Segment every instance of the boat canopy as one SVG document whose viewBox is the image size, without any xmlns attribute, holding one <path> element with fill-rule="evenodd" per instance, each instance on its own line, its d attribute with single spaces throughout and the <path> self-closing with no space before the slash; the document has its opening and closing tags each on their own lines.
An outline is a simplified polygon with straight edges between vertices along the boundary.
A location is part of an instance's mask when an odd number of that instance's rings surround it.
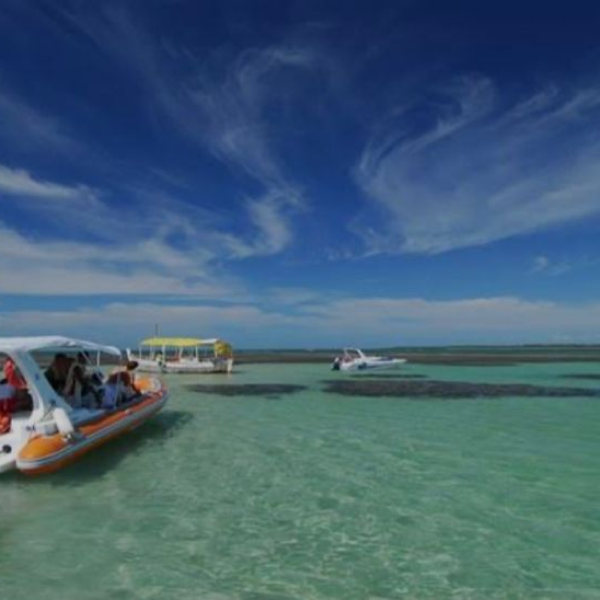
<svg viewBox="0 0 600 600">
<path fill-rule="evenodd" d="M 218 357 L 227 358 L 233 358 L 233 350 L 231 344 L 221 340 L 217 340 L 214 346 L 215 352 Z"/>
<path fill-rule="evenodd" d="M 42 336 L 40 337 L 0 337 L 0 352 L 21 352 L 78 350 L 98 352 L 116 356 L 120 356 L 121 352 L 117 347 L 102 345 L 87 341 L 59 336 Z"/>
<path fill-rule="evenodd" d="M 154 338 L 149 338 L 140 342 L 140 346 L 157 347 L 162 348 L 163 346 L 186 347 L 193 347 L 205 345 L 213 345 L 220 341 L 216 338 L 206 339 L 175 337 L 170 338 L 168 337 L 152 337 Z"/>
</svg>

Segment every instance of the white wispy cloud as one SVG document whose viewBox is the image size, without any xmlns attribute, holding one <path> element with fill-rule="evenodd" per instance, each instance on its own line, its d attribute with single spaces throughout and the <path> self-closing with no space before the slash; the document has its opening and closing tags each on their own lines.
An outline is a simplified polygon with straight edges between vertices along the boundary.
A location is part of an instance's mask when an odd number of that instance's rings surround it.
<svg viewBox="0 0 600 600">
<path fill-rule="evenodd" d="M 0 294 L 49 295 L 92 295 L 105 294 L 128 295 L 159 295 L 176 294 L 206 297 L 225 297 L 239 290 L 239 285 L 222 277 L 215 276 L 209 266 L 185 252 L 179 252 L 160 239 L 126 239 L 119 244 L 102 242 L 47 241 L 28 237 L 0 223 L 0 262 L 2 266 L 2 276 L 0 280 Z"/>
<path fill-rule="evenodd" d="M 32 106 L 25 101 L 6 89 L 0 81 L 0 137 L 20 148 L 58 152 L 65 153 L 81 152 L 82 145 L 69 134 L 66 126 L 61 120 L 42 111 Z"/>
<path fill-rule="evenodd" d="M 356 180 L 379 212 L 379 218 L 367 213 L 352 223 L 353 230 L 363 238 L 369 252 L 439 253 L 458 248 L 482 245 L 502 239 L 546 229 L 600 213 L 600 144 L 588 131 L 600 111 L 600 90 L 594 88 L 569 92 L 548 87 L 512 105 L 507 103 L 488 79 L 473 77 L 462 79 L 459 85 L 437 91 L 436 102 L 416 104 L 411 109 L 430 113 L 431 125 L 419 132 L 411 131 L 403 118 L 409 109 L 392 122 L 392 132 L 378 132 L 368 142 L 355 171 Z"/>
<path fill-rule="evenodd" d="M 83 200 L 86 202 L 93 201 L 96 197 L 96 192 L 89 187 L 84 185 L 69 186 L 47 181 L 36 179 L 27 171 L 23 169 L 13 169 L 0 164 L 0 195 L 7 195 L 38 199 L 54 200 Z"/>
<path fill-rule="evenodd" d="M 125 225 L 112 208 L 103 201 L 102 192 L 94 187 L 80 183 L 62 182 L 51 181 L 40 177 L 25 169 L 9 167 L 0 163 L 0 208 L 3 212 L 2 216 L 6 219 L 19 215 L 23 215 L 22 223 L 31 218 L 37 219 L 42 218 L 47 225 L 46 231 L 62 241 L 70 239 L 75 234 L 87 233 L 102 238 L 120 237 L 127 232 Z"/>
<path fill-rule="evenodd" d="M 294 238 L 293 218 L 306 204 L 301 188 L 285 174 L 274 141 L 274 132 L 269 129 L 268 112 L 282 95 L 282 82 L 278 76 L 291 69 L 304 70 L 315 68 L 318 59 L 310 49 L 291 45 L 247 49 L 234 56 L 209 65 L 168 39 L 158 43 L 123 6 L 110 6 L 98 12 L 81 8 L 63 12 L 64 16 L 99 48 L 136 76 L 148 93 L 147 97 L 176 127 L 181 133 L 237 172 L 261 185 L 264 191 L 240 204 L 254 233 L 222 236 L 241 257 L 275 254 L 287 247 Z"/>
<path fill-rule="evenodd" d="M 305 326 L 329 335 L 329 339 L 348 344 L 392 345 L 430 343 L 517 343 L 534 342 L 547 343 L 568 339 L 589 342 L 600 340 L 600 335 L 590 331 L 589 324 L 600 317 L 600 303 L 567 304 L 555 302 L 533 301 L 512 297 L 469 298 L 458 300 L 431 300 L 420 298 L 380 298 L 366 297 L 324 301 L 315 305 L 302 307 L 302 312 L 306 317 Z"/>
<path fill-rule="evenodd" d="M 131 196 L 128 204 L 117 209 L 106 202 L 107 193 L 84 184 L 60 183 L 43 179 L 24 169 L 12 168 L 0 164 L 0 207 L 4 207 L 6 217 L 19 213 L 29 217 L 40 217 L 53 226 L 47 228 L 47 236 L 56 240 L 53 248 L 66 248 L 65 257 L 71 253 L 68 240 L 81 234 L 92 234 L 95 239 L 105 242 L 109 247 L 102 256 L 111 255 L 110 247 L 123 246 L 122 239 L 138 240 L 145 246 L 146 254 L 152 256 L 155 239 L 163 239 L 175 231 L 181 236 L 190 226 L 186 215 L 178 214 L 176 202 L 174 211 L 161 200 L 154 201 L 153 210 L 140 212 L 140 208 L 144 206 L 143 198 L 137 203 Z M 10 230 L 0 222 L 4 230 L 4 243 L 19 233 Z M 207 220 L 199 219 L 203 211 L 196 210 L 192 214 L 201 225 Z M 170 256 L 165 246 L 160 252 L 153 252 L 158 256 Z M 22 248 L 30 248 L 31 244 L 23 243 Z"/>
<path fill-rule="evenodd" d="M 544 255 L 534 257 L 530 271 L 531 273 L 545 276 L 556 277 L 584 269 L 597 268 L 600 264 L 600 259 L 587 256 L 570 257 L 570 258 L 551 259 Z"/>
<path fill-rule="evenodd" d="M 365 347 L 424 344 L 496 343 L 550 343 L 563 342 L 598 343 L 600 334 L 590 330 L 589 324 L 600 320 L 600 303 L 572 303 L 540 302 L 508 297 L 474 298 L 446 301 L 433 301 L 421 298 L 401 299 L 379 297 L 333 299 L 321 297 L 318 302 L 300 303 L 294 311 L 284 313 L 237 302 L 225 306 L 207 302 L 190 304 L 140 303 L 111 302 L 103 306 L 65 310 L 28 310 L 5 312 L 0 308 L 0 330 L 4 335 L 52 333 L 56 331 L 79 337 L 86 336 L 113 343 L 130 344 L 148 333 L 149 328 L 156 322 L 175 335 L 189 333 L 191 322 L 198 335 L 227 337 L 239 346 L 302 347 L 357 344 Z"/>
<path fill-rule="evenodd" d="M 207 304 L 183 305 L 173 305 L 153 303 L 110 303 L 99 308 L 82 308 L 75 310 L 39 311 L 35 310 L 4 313 L 0 310 L 0 331 L 2 335 L 29 334 L 50 334 L 59 331 L 67 335 L 86 336 L 101 341 L 126 345 L 135 343 L 150 332 L 155 323 L 159 323 L 162 329 L 174 335 L 189 335 L 192 326 L 195 335 L 206 337 L 224 337 L 237 341 L 242 334 L 246 340 L 260 337 L 268 339 L 271 330 L 274 346 L 278 335 L 275 330 L 289 323 L 289 318 L 275 313 L 267 313 L 256 307 L 245 305 L 219 306 Z"/>
<path fill-rule="evenodd" d="M 532 267 L 530 272 L 537 273 L 544 271 L 549 267 L 550 263 L 549 259 L 543 255 L 539 255 L 534 258 Z"/>
<path fill-rule="evenodd" d="M 115 205 L 115 191 L 99 190 L 83 184 L 59 183 L 42 179 L 23 169 L 13 169 L 0 164 L 0 207 L 4 206 L 6 221 L 0 220 L 0 263 L 12 266 L 13 276 L 0 279 L 0 293 L 25 294 L 186 294 L 214 296 L 221 292 L 226 297 L 234 290 L 241 290 L 239 282 L 225 275 L 220 265 L 225 261 L 276 253 L 288 245 L 291 232 L 281 220 L 277 197 L 269 195 L 259 201 L 250 199 L 248 210 L 260 233 L 248 240 L 227 232 L 227 224 L 216 213 L 190 205 L 162 192 L 134 187 L 126 190 L 128 202 Z M 33 234 L 26 225 L 30 218 L 42 220 L 50 226 Z"/>
<path fill-rule="evenodd" d="M 268 300 L 274 303 L 289 306 L 302 305 L 322 299 L 322 295 L 315 290 L 312 290 L 308 288 L 292 287 L 275 287 L 268 290 Z"/>
<path fill-rule="evenodd" d="M 216 262 L 233 257 L 233 250 L 219 246 L 221 235 L 215 228 L 213 216 L 204 210 L 182 205 L 175 199 L 152 192 L 152 210 L 147 210 L 147 197 L 142 190 L 130 190 L 127 204 L 117 208 L 106 202 L 109 192 L 94 189 L 87 185 L 58 183 L 41 179 L 23 169 L 12 169 L 0 164 L 0 207 L 5 207 L 4 219 L 12 218 L 12 222 L 0 220 L 0 259 L 3 275 L 0 279 L 0 293 L 42 295 L 135 294 L 181 294 L 212 297 L 222 294 L 226 297 L 241 286 L 238 282 L 223 275 L 216 276 L 213 267 Z M 27 225 L 30 218 L 49 226 L 31 230 Z"/>
<path fill-rule="evenodd" d="M 277 158 L 269 130 L 267 114 L 268 104 L 276 101 L 278 92 L 277 75 L 285 69 L 312 68 L 316 57 L 308 49 L 279 47 L 268 47 L 243 52 L 215 78 L 207 74 L 197 76 L 189 88 L 189 95 L 199 127 L 193 134 L 201 136 L 213 153 L 225 161 L 242 169 L 248 176 L 259 181 L 269 189 L 279 190 L 291 187 L 284 174 Z M 188 117 L 187 113 L 178 116 L 176 107 L 174 117 Z"/>
</svg>

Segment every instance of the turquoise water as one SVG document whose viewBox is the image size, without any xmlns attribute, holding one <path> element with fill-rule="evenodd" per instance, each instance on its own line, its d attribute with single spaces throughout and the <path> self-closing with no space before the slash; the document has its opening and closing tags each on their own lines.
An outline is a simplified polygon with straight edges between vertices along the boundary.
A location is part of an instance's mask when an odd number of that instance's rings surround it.
<svg viewBox="0 0 600 600">
<path fill-rule="evenodd" d="M 2 598 L 278 599 L 337 598 L 600 598 L 600 399 L 555 399 L 410 400 L 346 397 L 323 393 L 321 381 L 336 376 L 323 365 L 242 365 L 233 376 L 185 376 L 168 378 L 173 396 L 163 413 L 139 430 L 107 446 L 60 473 L 31 480 L 15 473 L 0 479 L 0 575 Z M 560 373 L 600 373 L 600 367 L 588 364 L 539 364 L 514 367 L 445 367 L 408 365 L 404 371 L 438 379 L 600 387 L 600 382 L 557 378 Z M 244 396 L 228 397 L 187 391 L 186 383 L 289 383 L 309 386 L 307 390 L 277 397 Z"/>
</svg>

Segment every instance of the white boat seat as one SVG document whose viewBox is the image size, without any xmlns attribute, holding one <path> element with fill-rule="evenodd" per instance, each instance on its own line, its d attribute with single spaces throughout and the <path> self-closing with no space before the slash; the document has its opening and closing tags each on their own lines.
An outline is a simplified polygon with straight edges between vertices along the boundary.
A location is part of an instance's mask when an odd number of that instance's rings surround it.
<svg viewBox="0 0 600 600">
<path fill-rule="evenodd" d="M 31 417 L 31 411 L 23 411 L 21 412 L 13 413 L 11 416 L 11 430 L 12 432 L 21 434 L 27 426 Z"/>
</svg>

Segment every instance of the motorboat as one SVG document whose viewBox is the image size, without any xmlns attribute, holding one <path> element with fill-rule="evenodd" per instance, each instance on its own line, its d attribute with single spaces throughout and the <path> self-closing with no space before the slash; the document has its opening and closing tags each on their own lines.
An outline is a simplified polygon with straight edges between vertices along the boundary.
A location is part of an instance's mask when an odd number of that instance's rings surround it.
<svg viewBox="0 0 600 600">
<path fill-rule="evenodd" d="M 194 338 L 164 337 L 153 337 L 140 342 L 137 353 L 127 349 L 128 359 L 137 362 L 139 371 L 155 373 L 187 373 L 191 374 L 204 373 L 231 373 L 233 366 L 233 351 L 230 344 L 217 338 L 204 339 Z"/>
<path fill-rule="evenodd" d="M 359 348 L 344 348 L 341 356 L 335 358 L 331 366 L 332 370 L 337 370 L 347 372 L 358 372 L 396 368 L 405 363 L 407 359 L 391 357 L 373 356 L 365 355 Z"/>
<path fill-rule="evenodd" d="M 118 348 L 65 337 L 48 336 L 44 337 L 0 337 L 0 364 L 3 368 L 5 377 L 0 383 L 0 472 L 18 470 L 31 476 L 58 470 L 105 443 L 139 426 L 163 408 L 168 399 L 168 391 L 158 378 L 136 376 L 135 380 L 118 369 L 107 377 L 97 368 L 102 354 L 120 358 L 122 354 Z M 60 365 L 67 373 L 64 389 L 58 393 L 54 379 Z M 83 383 L 88 387 L 83 389 L 74 376 L 67 395 L 68 380 L 79 369 Z M 98 361 L 95 367 L 89 357 L 95 355 Z"/>
</svg>

